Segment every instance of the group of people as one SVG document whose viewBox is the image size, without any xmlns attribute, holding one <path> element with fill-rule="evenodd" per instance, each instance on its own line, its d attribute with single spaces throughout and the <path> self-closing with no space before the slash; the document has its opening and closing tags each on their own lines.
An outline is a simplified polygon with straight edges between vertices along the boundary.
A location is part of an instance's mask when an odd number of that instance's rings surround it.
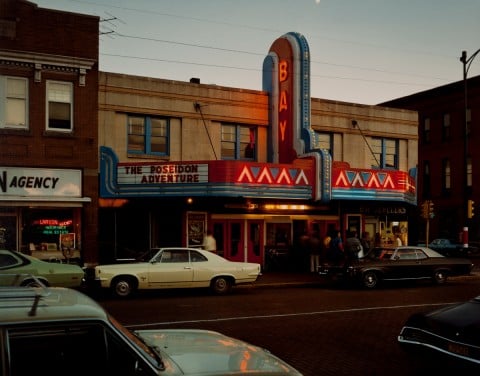
<svg viewBox="0 0 480 376">
<path fill-rule="evenodd" d="M 336 264 L 361 258 L 371 249 L 371 240 L 368 232 L 364 232 L 360 239 L 356 231 L 349 232 L 345 241 L 343 241 L 341 231 L 336 230 L 331 233 L 327 233 L 322 237 L 316 232 L 308 234 L 306 231 L 301 237 L 300 243 L 304 253 L 309 255 L 309 264 L 310 272 L 317 272 L 320 263 L 325 261 Z"/>
</svg>

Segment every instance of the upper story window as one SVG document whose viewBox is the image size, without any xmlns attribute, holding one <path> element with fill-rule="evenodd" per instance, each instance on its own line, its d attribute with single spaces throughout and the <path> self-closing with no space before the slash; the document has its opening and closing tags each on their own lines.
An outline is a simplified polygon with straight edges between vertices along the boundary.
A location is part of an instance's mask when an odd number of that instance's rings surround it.
<svg viewBox="0 0 480 376">
<path fill-rule="evenodd" d="M 471 115 L 471 110 L 469 107 L 466 112 L 466 127 L 465 131 L 467 136 L 469 136 L 470 135 L 472 130 Z"/>
<path fill-rule="evenodd" d="M 473 177 L 472 156 L 468 156 L 466 162 L 467 162 L 466 169 L 466 186 L 468 187 L 472 187 Z"/>
<path fill-rule="evenodd" d="M 73 131 L 73 83 L 56 81 L 47 81 L 46 85 L 47 91 L 46 95 L 47 101 L 47 130 L 62 131 Z"/>
<path fill-rule="evenodd" d="M 451 173 L 450 160 L 445 158 L 442 162 L 442 189 L 444 192 L 448 192 L 450 190 L 451 186 Z"/>
<path fill-rule="evenodd" d="M 128 117 L 128 153 L 159 155 L 169 155 L 169 119 L 165 118 L 153 117 L 147 116 L 133 115 Z"/>
<path fill-rule="evenodd" d="M 429 119 L 428 117 L 424 119 L 423 124 L 423 141 L 426 145 L 427 144 L 431 142 L 431 136 L 430 117 Z"/>
<path fill-rule="evenodd" d="M 256 128 L 251 126 L 246 126 L 231 124 L 222 124 L 221 139 L 221 159 L 253 160 L 256 158 Z"/>
<path fill-rule="evenodd" d="M 21 129 L 28 129 L 28 113 L 27 109 L 28 95 L 28 80 L 25 78 L 0 76 L 0 128 Z"/>
<path fill-rule="evenodd" d="M 425 162 L 424 160 L 423 182 L 423 197 L 426 198 L 430 197 L 431 191 L 431 181 L 430 166 L 430 162 L 426 160 Z"/>
<path fill-rule="evenodd" d="M 442 140 L 445 141 L 449 140 L 451 135 L 450 119 L 450 115 L 449 113 L 445 113 L 443 116 L 442 131 Z"/>
<path fill-rule="evenodd" d="M 316 136 L 314 148 L 320 149 L 324 149 L 328 150 L 331 156 L 333 156 L 333 135 L 332 133 L 322 132 L 315 132 L 315 136 Z"/>
<path fill-rule="evenodd" d="M 371 145 L 373 154 L 371 159 L 371 163 L 372 167 L 379 168 L 387 168 L 398 169 L 399 153 L 398 140 L 393 139 L 381 138 L 372 138 L 372 145 Z"/>
</svg>

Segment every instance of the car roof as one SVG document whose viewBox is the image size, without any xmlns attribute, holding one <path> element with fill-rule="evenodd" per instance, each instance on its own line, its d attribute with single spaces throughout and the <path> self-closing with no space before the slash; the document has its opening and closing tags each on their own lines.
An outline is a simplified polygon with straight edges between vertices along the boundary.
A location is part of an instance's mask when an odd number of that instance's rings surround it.
<svg viewBox="0 0 480 376">
<path fill-rule="evenodd" d="M 436 251 L 430 248 L 424 246 L 410 245 L 398 246 L 394 246 L 388 245 L 390 246 L 380 247 L 375 247 L 371 249 L 373 250 L 384 249 L 393 250 L 391 251 L 399 250 L 408 249 L 406 250 L 415 249 L 419 249 L 423 251 L 427 256 L 435 258 L 441 258 L 446 257 Z"/>
<path fill-rule="evenodd" d="M 56 287 L 9 287 L 0 287 L 0 326 L 8 324 L 15 324 L 24 322 L 41 321 L 65 321 L 82 319 L 83 320 L 95 319 L 104 321 L 108 319 L 108 315 L 104 309 L 92 299 L 79 291 L 72 289 Z"/>
</svg>

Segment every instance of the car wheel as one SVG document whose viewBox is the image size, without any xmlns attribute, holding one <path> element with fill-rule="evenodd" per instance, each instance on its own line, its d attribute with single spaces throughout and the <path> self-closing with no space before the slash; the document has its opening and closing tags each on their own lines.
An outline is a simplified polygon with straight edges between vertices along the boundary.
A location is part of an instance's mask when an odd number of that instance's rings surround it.
<svg viewBox="0 0 480 376">
<path fill-rule="evenodd" d="M 221 295 L 229 292 L 231 288 L 232 284 L 232 282 L 226 277 L 216 277 L 211 283 L 211 287 L 215 294 Z"/>
<path fill-rule="evenodd" d="M 132 296 L 135 291 L 137 287 L 137 284 L 133 277 L 124 276 L 124 277 L 116 277 L 112 283 L 112 290 L 115 296 L 122 298 L 126 298 Z"/>
<path fill-rule="evenodd" d="M 363 281 L 363 286 L 370 289 L 376 288 L 378 284 L 380 280 L 380 279 L 377 273 L 373 271 L 368 271 L 363 274 L 362 283 Z"/>
<path fill-rule="evenodd" d="M 21 286 L 26 287 L 48 287 L 49 285 L 47 281 L 43 280 L 37 280 L 39 281 L 32 279 L 28 279 L 24 281 L 23 281 L 21 285 Z"/>
<path fill-rule="evenodd" d="M 436 270 L 433 277 L 434 283 L 439 284 L 437 285 L 445 284 L 447 280 L 447 271 L 445 270 Z"/>
</svg>

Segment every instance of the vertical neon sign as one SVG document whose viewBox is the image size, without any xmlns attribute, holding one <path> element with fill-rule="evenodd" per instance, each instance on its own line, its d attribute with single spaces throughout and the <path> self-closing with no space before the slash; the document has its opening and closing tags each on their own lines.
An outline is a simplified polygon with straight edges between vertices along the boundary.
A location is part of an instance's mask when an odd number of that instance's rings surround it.
<svg viewBox="0 0 480 376">
<path fill-rule="evenodd" d="M 294 75 L 293 66 L 293 55 L 290 43 L 286 38 L 280 38 L 275 41 L 270 50 L 278 57 L 278 74 L 276 78 L 276 84 L 278 88 L 277 108 L 278 128 L 278 151 L 279 163 L 291 163 L 297 156 L 293 146 L 293 125 L 294 121 L 293 116 L 293 79 Z"/>
</svg>

